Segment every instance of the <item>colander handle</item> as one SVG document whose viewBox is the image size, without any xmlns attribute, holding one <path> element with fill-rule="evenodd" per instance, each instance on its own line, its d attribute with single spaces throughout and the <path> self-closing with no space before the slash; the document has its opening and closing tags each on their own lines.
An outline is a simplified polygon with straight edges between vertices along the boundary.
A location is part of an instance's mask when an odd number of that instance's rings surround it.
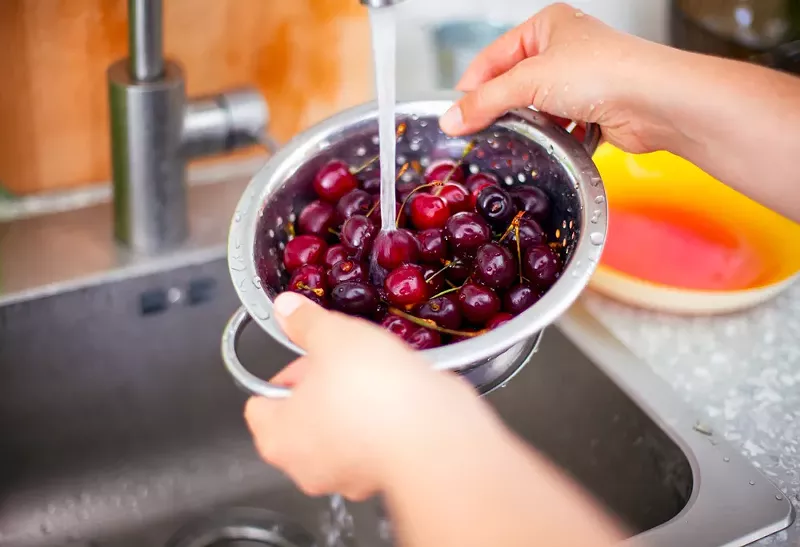
<svg viewBox="0 0 800 547">
<path fill-rule="evenodd" d="M 269 398 L 286 398 L 291 395 L 292 389 L 269 383 L 255 376 L 244 367 L 238 358 L 237 351 L 238 342 L 243 331 L 252 320 L 245 307 L 240 307 L 230 319 L 223 333 L 221 345 L 221 354 L 226 369 L 233 378 L 238 386 L 249 394 Z"/>
</svg>

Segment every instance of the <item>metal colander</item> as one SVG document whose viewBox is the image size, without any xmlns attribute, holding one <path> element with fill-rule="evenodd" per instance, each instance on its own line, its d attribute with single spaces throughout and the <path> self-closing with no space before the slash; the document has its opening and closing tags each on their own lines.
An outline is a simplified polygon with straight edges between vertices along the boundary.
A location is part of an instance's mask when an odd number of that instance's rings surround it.
<svg viewBox="0 0 800 547">
<path fill-rule="evenodd" d="M 475 145 L 463 161 L 471 171 L 491 170 L 508 186 L 536 185 L 550 195 L 552 207 L 550 224 L 545 226 L 549 241 L 556 242 L 565 266 L 561 278 L 534 306 L 504 325 L 481 336 L 422 352 L 435 368 L 461 372 L 483 393 L 506 381 L 524 365 L 535 349 L 540 333 L 572 304 L 586 285 L 599 260 L 608 227 L 604 187 L 591 157 L 600 140 L 598 127 L 577 128 L 575 137 L 567 131 L 577 127 L 568 121 L 554 119 L 527 108 L 511 112 L 480 133 L 464 138 L 450 138 L 439 129 L 438 120 L 458 96 L 449 94 L 444 98 L 397 103 L 396 120 L 406 126 L 397 142 L 397 163 L 427 165 L 441 158 L 460 159 L 469 141 Z M 223 335 L 222 352 L 226 367 L 243 389 L 262 396 L 282 397 L 291 393 L 288 389 L 272 385 L 246 371 L 236 356 L 236 342 L 251 319 L 278 342 L 300 355 L 304 352 L 287 338 L 272 316 L 272 300 L 289 279 L 282 265 L 282 251 L 291 234 L 290 226 L 303 206 L 316 198 L 311 185 L 317 170 L 334 157 L 353 165 L 360 165 L 378 153 L 377 105 L 367 104 L 338 114 L 299 135 L 278 152 L 252 180 L 238 204 L 229 233 L 228 263 L 234 285 L 243 305 L 233 316 Z M 407 170 L 405 176 L 413 176 L 413 170 Z"/>
</svg>

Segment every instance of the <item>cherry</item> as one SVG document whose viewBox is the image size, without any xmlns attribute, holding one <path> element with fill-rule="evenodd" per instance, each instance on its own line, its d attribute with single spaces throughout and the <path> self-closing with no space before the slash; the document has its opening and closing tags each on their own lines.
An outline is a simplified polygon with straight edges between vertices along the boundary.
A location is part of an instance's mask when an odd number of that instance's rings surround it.
<svg viewBox="0 0 800 547">
<path fill-rule="evenodd" d="M 543 223 L 547 221 L 550 215 L 551 205 L 548 195 L 542 189 L 532 186 L 518 186 L 510 190 L 510 194 L 517 208 L 524 211 L 531 216 L 532 219 L 538 222 Z"/>
<path fill-rule="evenodd" d="M 546 288 L 554 284 L 560 275 L 561 271 L 561 261 L 558 255 L 548 245 L 536 245 L 528 249 L 525 253 L 523 263 L 523 267 L 526 277 L 535 285 L 542 288 Z"/>
<path fill-rule="evenodd" d="M 301 235 L 294 238 L 287 243 L 285 248 L 283 257 L 284 265 L 290 273 L 302 266 L 308 264 L 321 264 L 324 258 L 327 248 L 327 244 L 319 237 L 312 235 Z"/>
<path fill-rule="evenodd" d="M 450 263 L 446 271 L 446 276 L 448 280 L 457 285 L 460 285 L 468 279 L 470 275 L 470 269 L 466 262 L 459 259 L 456 259 Z"/>
<path fill-rule="evenodd" d="M 443 232 L 441 229 L 433 228 L 416 233 L 420 246 L 420 259 L 424 262 L 438 264 L 446 257 L 446 249 L 443 237 Z"/>
<path fill-rule="evenodd" d="M 452 181 L 460 183 L 464 183 L 464 172 L 459 163 L 449 159 L 444 159 L 431 163 L 425 171 L 424 177 L 426 182 L 430 183 L 435 181 L 448 182 Z"/>
<path fill-rule="evenodd" d="M 363 190 L 373 195 L 377 195 L 380 193 L 380 189 L 381 181 L 380 176 L 374 177 L 375 176 L 365 179 L 362 185 Z"/>
<path fill-rule="evenodd" d="M 354 189 L 340 199 L 336 206 L 336 213 L 339 222 L 344 222 L 355 214 L 365 215 L 371 210 L 374 204 L 374 197 L 365 191 L 360 189 Z"/>
<path fill-rule="evenodd" d="M 441 337 L 438 332 L 424 328 L 419 328 L 411 334 L 407 340 L 408 344 L 414 349 L 419 350 L 431 349 L 441 345 Z"/>
<path fill-rule="evenodd" d="M 520 249 L 523 251 L 532 246 L 545 243 L 545 235 L 540 225 L 535 221 L 526 217 L 522 217 L 518 222 L 519 229 Z M 512 227 L 505 241 L 512 252 L 516 253 L 517 247 L 517 241 L 516 228 Z"/>
<path fill-rule="evenodd" d="M 483 325 L 498 313 L 501 307 L 501 303 L 499 298 L 496 293 L 487 287 L 470 282 L 462 286 L 458 292 L 458 298 L 463 316 L 471 323 L 477 325 Z"/>
<path fill-rule="evenodd" d="M 406 196 L 420 185 L 420 181 L 417 179 L 403 180 L 402 178 L 396 182 L 395 187 L 396 194 L 400 199 L 402 196 L 403 200 Z"/>
<path fill-rule="evenodd" d="M 321 199 L 330 203 L 337 203 L 344 195 L 358 187 L 358 181 L 354 175 L 350 172 L 347 164 L 339 160 L 332 160 L 322 167 L 317 173 L 314 179 L 313 184 L 314 190 Z"/>
<path fill-rule="evenodd" d="M 519 284 L 508 290 L 505 295 L 503 301 L 503 310 L 515 316 L 520 314 L 529 308 L 538 301 L 540 297 L 539 293 L 526 284 Z"/>
<path fill-rule="evenodd" d="M 508 287 L 513 283 L 517 273 L 517 265 L 510 251 L 506 248 L 496 243 L 488 243 L 479 248 L 476 253 L 473 265 L 473 277 L 476 281 L 493 289 L 504 289 Z"/>
<path fill-rule="evenodd" d="M 475 208 L 478 194 L 485 188 L 491 186 L 499 186 L 499 181 L 496 176 L 490 173 L 480 172 L 469 176 L 466 181 L 465 186 L 469 194 L 468 201 L 470 207 Z"/>
<path fill-rule="evenodd" d="M 338 262 L 349 258 L 349 252 L 343 244 L 336 244 L 330 246 L 326 252 L 322 263 L 328 268 L 332 268 Z"/>
<path fill-rule="evenodd" d="M 327 273 L 327 281 L 330 286 L 334 286 L 344 282 L 360 282 L 362 283 L 367 281 L 367 271 L 360 263 L 352 260 L 343 260 L 336 263 Z"/>
<path fill-rule="evenodd" d="M 394 230 L 380 233 L 375 240 L 373 247 L 373 251 L 379 265 L 389 270 L 392 270 L 405 263 L 411 263 L 416 261 L 419 255 L 419 242 L 410 231 L 403 229 Z"/>
<path fill-rule="evenodd" d="M 342 243 L 353 256 L 359 259 L 368 256 L 375 238 L 378 232 L 377 227 L 366 217 L 362 215 L 355 215 L 346 220 L 341 231 L 341 239 Z"/>
<path fill-rule="evenodd" d="M 306 290 L 314 291 L 318 289 L 324 292 L 327 288 L 325 271 L 322 266 L 314 264 L 306 264 L 295 270 L 290 279 L 289 284 L 289 290 L 300 292 Z"/>
<path fill-rule="evenodd" d="M 512 199 L 508 192 L 498 186 L 490 186 L 481 190 L 477 197 L 476 206 L 477 210 L 491 225 L 497 229 L 505 229 L 513 219 L 517 211 Z"/>
<path fill-rule="evenodd" d="M 500 312 L 490 319 L 486 324 L 486 329 L 492 330 L 497 328 L 513 319 L 513 317 L 511 314 Z"/>
<path fill-rule="evenodd" d="M 328 299 L 323 295 L 321 296 L 312 290 L 306 289 L 299 289 L 291 291 L 302 295 L 313 302 L 322 307 L 326 309 L 330 307 L 330 303 Z"/>
<path fill-rule="evenodd" d="M 388 301 L 396 306 L 405 307 L 413 306 L 425 300 L 427 296 L 427 286 L 421 268 L 415 265 L 406 264 L 395 269 L 388 274 L 384 282 L 384 287 Z"/>
<path fill-rule="evenodd" d="M 460 328 L 462 324 L 462 317 L 460 308 L 457 297 L 452 293 L 434 298 L 421 305 L 416 314 L 421 318 L 434 321 L 438 327 L 454 330 Z"/>
<path fill-rule="evenodd" d="M 453 251 L 461 255 L 471 255 L 482 245 L 489 242 L 491 238 L 491 231 L 486 222 L 478 214 L 469 212 L 462 212 L 456 214 L 449 218 L 445 224 L 444 231 L 444 236 L 445 240 Z"/>
<path fill-rule="evenodd" d="M 469 193 L 463 185 L 456 182 L 450 182 L 438 188 L 434 191 L 434 195 L 438 196 L 444 199 L 448 206 L 449 211 L 454 214 L 455 213 L 469 210 L 471 207 L 469 200 Z"/>
<path fill-rule="evenodd" d="M 381 322 L 381 326 L 385 329 L 399 337 L 405 341 L 417 330 L 421 328 L 406 319 L 395 315 L 388 314 Z"/>
<path fill-rule="evenodd" d="M 428 194 L 418 194 L 414 198 L 410 205 L 411 213 L 411 221 L 416 228 L 422 230 L 432 228 L 442 228 L 445 224 L 450 216 L 450 211 L 444 198 Z"/>
<path fill-rule="evenodd" d="M 401 202 L 396 202 L 396 211 L 394 219 L 395 223 L 398 228 L 405 228 L 407 215 L 403 212 L 401 212 Z M 370 220 L 378 227 L 382 227 L 382 214 L 380 209 L 380 205 L 377 205 L 369 216 Z"/>
<path fill-rule="evenodd" d="M 326 239 L 330 238 L 331 234 L 329 230 L 334 227 L 334 207 L 330 204 L 323 201 L 317 200 L 308 204 L 301 212 L 298 218 L 298 227 L 301 234 L 315 235 L 321 238 Z"/>
<path fill-rule="evenodd" d="M 422 267 L 423 275 L 428 286 L 428 294 L 435 294 L 439 292 L 443 289 L 446 278 L 445 272 L 439 271 L 442 269 L 435 266 L 426 265 Z"/>
<path fill-rule="evenodd" d="M 331 299 L 333 308 L 340 311 L 351 315 L 368 316 L 376 313 L 379 308 L 379 299 L 377 291 L 370 284 L 355 282 L 344 282 L 335 286 L 331 292 Z"/>
</svg>

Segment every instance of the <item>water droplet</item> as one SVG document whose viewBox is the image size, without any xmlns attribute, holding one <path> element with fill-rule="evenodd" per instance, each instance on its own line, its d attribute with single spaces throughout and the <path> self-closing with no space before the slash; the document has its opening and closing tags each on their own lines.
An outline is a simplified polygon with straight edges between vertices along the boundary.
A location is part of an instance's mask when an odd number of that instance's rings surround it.
<svg viewBox="0 0 800 547">
<path fill-rule="evenodd" d="M 600 210 L 596 210 L 592 212 L 592 217 L 590 218 L 590 222 L 594 224 L 597 224 L 599 220 L 601 215 L 601 211 Z"/>
<path fill-rule="evenodd" d="M 293 223 L 294 222 L 296 221 L 297 217 L 295 213 L 293 211 L 289 216 L 289 221 Z"/>
<path fill-rule="evenodd" d="M 549 145 L 547 151 L 548 155 L 552 155 L 551 156 L 554 154 L 554 149 L 552 145 Z"/>
<path fill-rule="evenodd" d="M 428 123 L 426 120 L 421 120 L 419 123 L 420 127 L 424 128 L 427 127 Z"/>
<path fill-rule="evenodd" d="M 519 173 L 517 179 L 518 177 L 519 182 L 525 182 L 526 178 L 524 174 L 525 173 Z"/>
<path fill-rule="evenodd" d="M 258 276 L 254 276 L 252 281 L 253 281 L 254 286 L 258 289 L 260 289 L 262 288 L 262 284 L 261 280 Z"/>
<path fill-rule="evenodd" d="M 754 486 L 756 484 L 755 481 L 751 480 L 749 481 L 749 485 Z"/>
<path fill-rule="evenodd" d="M 357 147 L 356 154 L 357 156 L 362 157 L 365 155 L 366 155 L 366 148 L 362 146 L 358 148 Z"/>
<path fill-rule="evenodd" d="M 236 212 L 234 218 L 235 222 L 240 222 L 241 220 L 241 214 L 238 212 Z"/>
<path fill-rule="evenodd" d="M 577 18 L 581 18 L 585 16 L 584 12 L 583 12 L 580 10 L 579 10 L 575 12 L 575 17 Z"/>
<path fill-rule="evenodd" d="M 471 174 L 475 174 L 479 172 L 480 170 L 479 166 L 475 164 L 471 164 L 469 167 L 469 170 Z"/>
<path fill-rule="evenodd" d="M 776 500 L 780 501 L 783 500 L 783 496 L 779 494 L 778 494 L 775 496 Z"/>
<path fill-rule="evenodd" d="M 416 121 L 420 118 L 419 117 L 417 114 L 412 114 L 411 119 L 411 120 Z"/>
<path fill-rule="evenodd" d="M 514 182 L 512 177 L 510 175 L 505 177 L 504 181 L 506 185 L 511 186 L 513 183 Z"/>
<path fill-rule="evenodd" d="M 605 202 L 605 200 L 604 196 L 597 196 L 594 201 L 597 204 L 601 204 Z"/>
<path fill-rule="evenodd" d="M 419 151 L 420 147 L 419 143 L 417 142 L 412 142 L 411 144 L 410 142 L 409 148 L 413 151 Z"/>
<path fill-rule="evenodd" d="M 604 240 L 604 236 L 602 233 L 598 232 L 594 232 L 590 234 L 590 242 L 595 245 L 599 245 L 603 244 Z"/>
<path fill-rule="evenodd" d="M 396 159 L 398 165 L 402 165 L 406 163 L 406 157 L 403 155 L 398 155 Z"/>
<path fill-rule="evenodd" d="M 491 141 L 490 144 L 491 148 L 496 149 L 500 148 L 499 147 L 499 143 L 495 141 Z"/>
<path fill-rule="evenodd" d="M 379 137 L 378 135 L 374 135 L 371 140 L 373 144 L 378 145 L 379 143 Z"/>
<path fill-rule="evenodd" d="M 727 463 L 730 462 L 730 458 L 726 456 L 724 458 L 723 456 L 723 461 Z"/>
<path fill-rule="evenodd" d="M 429 157 L 426 156 L 419 159 L 421 167 L 426 167 L 430 165 L 430 161 L 431 161 Z"/>
</svg>

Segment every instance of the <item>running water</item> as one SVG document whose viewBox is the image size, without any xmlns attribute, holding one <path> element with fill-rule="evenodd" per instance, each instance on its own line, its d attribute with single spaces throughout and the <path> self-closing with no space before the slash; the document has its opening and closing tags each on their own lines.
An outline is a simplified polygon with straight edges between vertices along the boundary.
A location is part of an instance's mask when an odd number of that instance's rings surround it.
<svg viewBox="0 0 800 547">
<path fill-rule="evenodd" d="M 395 185 L 396 169 L 396 143 L 395 120 L 396 84 L 396 28 L 394 7 L 388 6 L 369 9 L 374 65 L 374 71 L 378 110 L 379 134 L 379 149 L 381 180 L 380 201 L 382 224 L 382 231 L 390 231 L 395 229 L 396 203 Z"/>
</svg>

